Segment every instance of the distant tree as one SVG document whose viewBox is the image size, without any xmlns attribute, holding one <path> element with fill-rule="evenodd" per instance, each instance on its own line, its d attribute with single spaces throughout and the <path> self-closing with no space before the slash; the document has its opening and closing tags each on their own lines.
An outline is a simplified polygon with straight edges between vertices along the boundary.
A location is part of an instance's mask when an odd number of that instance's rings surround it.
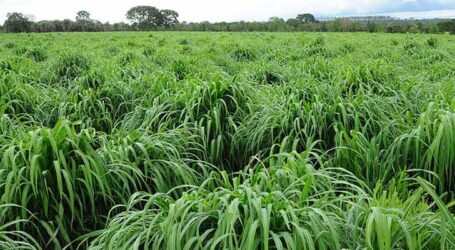
<svg viewBox="0 0 455 250">
<path fill-rule="evenodd" d="M 428 32 L 431 33 L 440 33 L 440 32 L 439 28 L 437 24 L 432 24 L 428 26 Z"/>
<path fill-rule="evenodd" d="M 90 13 L 86 11 L 82 10 L 77 13 L 76 19 L 76 23 L 74 29 L 74 31 L 95 31 L 95 27 L 94 29 L 95 23 L 96 21 L 91 19 L 90 17 Z"/>
<path fill-rule="evenodd" d="M 391 33 L 404 33 L 406 31 L 406 27 L 404 25 L 396 24 L 391 24 L 386 27 L 386 32 Z"/>
<path fill-rule="evenodd" d="M 23 14 L 23 13 L 14 12 L 12 13 L 8 13 L 7 15 L 7 19 L 4 24 L 4 29 L 8 32 L 12 32 L 16 33 L 23 32 L 28 32 L 32 31 L 32 27 L 34 19 L 34 17 L 30 15 Z"/>
<path fill-rule="evenodd" d="M 113 30 L 118 31 L 126 31 L 130 30 L 130 26 L 126 23 L 122 22 L 118 23 L 115 23 L 111 26 L 113 26 Z"/>
<path fill-rule="evenodd" d="M 163 19 L 163 23 L 162 25 L 166 27 L 170 27 L 179 23 L 178 19 L 179 15 L 176 11 L 167 9 L 160 11 Z"/>
<path fill-rule="evenodd" d="M 73 23 L 74 22 L 69 19 L 64 19 L 63 22 L 63 28 L 65 32 L 73 31 L 71 29 L 73 24 Z"/>
<path fill-rule="evenodd" d="M 312 23 L 316 22 L 316 19 L 313 14 L 307 13 L 303 14 L 299 14 L 296 18 L 306 23 Z"/>
<path fill-rule="evenodd" d="M 149 30 L 164 25 L 164 19 L 163 15 L 161 11 L 155 7 L 149 6 L 137 6 L 132 8 L 127 12 L 126 16 L 128 20 L 130 20 L 133 24 L 135 26 L 142 30 Z"/>
<path fill-rule="evenodd" d="M 269 26 L 268 30 L 271 31 L 285 31 L 286 29 L 286 23 L 283 18 L 275 17 L 271 17 L 270 19 L 269 17 L 268 28 Z"/>
<path fill-rule="evenodd" d="M 416 23 L 417 31 L 420 32 L 426 33 L 428 31 L 426 31 L 424 26 L 422 22 L 418 22 Z"/>
<path fill-rule="evenodd" d="M 405 26 L 406 28 L 406 32 L 413 33 L 419 33 L 420 31 L 420 29 L 418 25 L 416 24 L 410 24 Z"/>
<path fill-rule="evenodd" d="M 377 26 L 379 26 L 375 23 L 370 21 L 369 20 L 366 26 L 366 31 L 371 33 L 376 32 L 377 32 L 378 28 Z"/>
<path fill-rule="evenodd" d="M 453 34 L 455 34 L 455 19 L 452 20 L 439 22 L 437 25 L 440 32 L 449 32 Z"/>
<path fill-rule="evenodd" d="M 77 12 L 76 21 L 86 20 L 86 21 L 90 20 L 90 13 L 84 10 Z"/>
<path fill-rule="evenodd" d="M 347 18 L 344 18 L 340 19 L 340 27 L 342 32 L 350 32 L 355 31 L 355 22 Z"/>
<path fill-rule="evenodd" d="M 303 24 L 304 22 L 302 20 L 295 18 L 291 18 L 290 20 L 289 18 L 286 22 L 287 25 L 293 28 L 293 30 L 299 30 L 299 29 Z"/>
<path fill-rule="evenodd" d="M 338 32 L 342 31 L 342 19 L 340 18 L 336 18 L 335 20 L 329 21 L 327 27 L 329 32 Z"/>
</svg>

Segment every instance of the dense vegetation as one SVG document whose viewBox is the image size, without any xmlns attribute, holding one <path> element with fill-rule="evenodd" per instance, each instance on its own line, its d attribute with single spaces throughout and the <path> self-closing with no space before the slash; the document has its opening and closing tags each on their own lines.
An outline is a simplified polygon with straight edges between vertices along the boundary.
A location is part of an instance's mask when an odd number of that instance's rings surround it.
<svg viewBox="0 0 455 250">
<path fill-rule="evenodd" d="M 0 249 L 59 249 L 66 246 L 70 249 L 425 249 L 455 249 L 455 218 L 453 214 L 455 187 L 455 36 L 433 35 L 266 33 L 143 33 L 2 34 L 0 40 Z"/>
<path fill-rule="evenodd" d="M 232 32 L 293 32 L 297 31 L 316 32 L 350 32 L 413 33 L 450 33 L 455 34 L 455 19 L 425 19 L 421 20 L 411 19 L 400 19 L 387 16 L 366 16 L 317 19 L 311 13 L 300 14 L 293 18 L 285 19 L 278 17 L 272 17 L 267 21 L 260 22 L 256 21 L 220 22 L 212 23 L 207 21 L 201 22 L 182 22 L 178 21 L 179 14 L 173 10 L 163 10 L 150 6 L 137 6 L 130 9 L 126 14 L 129 23 L 122 22 L 111 24 L 107 22 L 103 23 L 91 17 L 87 11 L 78 11 L 75 22 L 69 19 L 59 20 L 43 20 L 35 22 L 34 16 L 15 12 L 7 14 L 7 19 L 2 27 L 0 25 L 0 31 L 16 33 L 27 32 L 92 32 L 115 31 L 199 31 Z"/>
</svg>

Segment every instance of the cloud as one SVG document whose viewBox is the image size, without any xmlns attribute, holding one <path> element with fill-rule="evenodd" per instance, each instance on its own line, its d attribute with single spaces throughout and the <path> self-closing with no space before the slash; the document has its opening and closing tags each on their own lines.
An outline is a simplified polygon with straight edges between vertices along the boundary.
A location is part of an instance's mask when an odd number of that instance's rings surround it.
<svg viewBox="0 0 455 250">
<path fill-rule="evenodd" d="M 447 9 L 455 9 L 455 0 L 450 1 L 446 0 L 402 0 L 401 3 L 396 4 L 389 6 L 383 6 L 383 12 L 396 12 L 403 11 L 412 12 L 431 11 Z"/>
<path fill-rule="evenodd" d="M 372 14 L 398 12 L 427 12 L 434 13 L 438 10 L 455 10 L 455 0 L 228 0 L 150 0 L 41 0 L 0 0 L 0 22 L 4 21 L 7 12 L 17 11 L 35 15 L 37 20 L 50 19 L 74 19 L 77 11 L 82 10 L 88 10 L 96 20 L 115 22 L 125 21 L 125 14 L 128 9 L 137 5 L 152 5 L 160 8 L 173 9 L 179 12 L 182 20 L 191 21 L 231 21 L 244 20 L 249 21 L 253 20 L 262 21 L 272 16 L 278 16 L 286 18 L 293 17 L 302 12 L 310 12 L 320 16 L 331 16 L 354 15 Z"/>
<path fill-rule="evenodd" d="M 384 13 L 387 15 L 395 17 L 406 18 L 416 18 L 421 19 L 438 17 L 439 18 L 455 18 L 455 10 L 435 10 L 433 11 L 412 12 L 402 12 Z"/>
</svg>

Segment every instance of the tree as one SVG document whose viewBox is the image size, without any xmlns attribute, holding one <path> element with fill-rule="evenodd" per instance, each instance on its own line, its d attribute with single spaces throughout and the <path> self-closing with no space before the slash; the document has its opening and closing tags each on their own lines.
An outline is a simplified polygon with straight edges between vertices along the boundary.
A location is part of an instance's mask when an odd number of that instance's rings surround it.
<svg viewBox="0 0 455 250">
<path fill-rule="evenodd" d="M 372 33 L 377 32 L 378 28 L 376 23 L 369 21 L 368 22 L 366 26 L 366 31 Z"/>
<path fill-rule="evenodd" d="M 316 22 L 316 19 L 313 14 L 307 13 L 303 14 L 299 14 L 296 18 L 304 22 L 305 23 L 312 23 Z"/>
<path fill-rule="evenodd" d="M 405 27 L 403 25 L 397 24 L 392 24 L 387 26 L 386 31 L 389 33 L 404 33 L 405 31 Z"/>
<path fill-rule="evenodd" d="M 75 31 L 94 31 L 94 20 L 90 19 L 90 13 L 86 11 L 82 10 L 77 13 L 76 20 L 76 24 Z"/>
<path fill-rule="evenodd" d="M 16 33 L 23 32 L 31 32 L 34 19 L 34 17 L 33 16 L 24 14 L 22 13 L 15 12 L 11 13 L 7 13 L 7 19 L 4 24 L 4 29 L 8 32 L 12 32 Z"/>
<path fill-rule="evenodd" d="M 268 23 L 268 31 L 285 31 L 286 29 L 286 23 L 283 18 L 275 17 L 270 17 Z"/>
<path fill-rule="evenodd" d="M 84 10 L 78 12 L 76 17 L 76 21 L 86 20 L 86 21 L 90 20 L 90 13 Z"/>
<path fill-rule="evenodd" d="M 355 31 L 355 27 L 354 29 L 355 23 L 353 21 L 347 18 L 341 18 L 340 21 L 340 27 L 342 32 L 350 32 Z"/>
<path fill-rule="evenodd" d="M 440 31 L 443 32 L 449 32 L 455 34 L 455 19 L 452 20 L 439 22 L 437 25 Z"/>
<path fill-rule="evenodd" d="M 292 19 L 288 19 L 286 22 L 287 25 L 293 28 L 293 30 L 299 30 L 299 28 L 303 25 L 303 21 L 299 19 L 295 18 L 290 18 Z"/>
<path fill-rule="evenodd" d="M 160 10 L 155 7 L 149 6 L 138 6 L 132 8 L 128 11 L 126 15 L 127 19 L 134 23 L 132 24 L 139 27 L 142 30 L 149 30 L 164 25 L 164 19 L 163 15 Z"/>
<path fill-rule="evenodd" d="M 342 20 L 341 18 L 337 18 L 333 20 L 328 22 L 328 30 L 331 32 L 338 32 L 342 31 L 342 24 L 341 20 Z"/>
<path fill-rule="evenodd" d="M 71 27 L 73 24 L 73 22 L 72 21 L 68 19 L 64 19 L 63 22 L 63 28 L 65 32 L 67 32 L 71 31 Z"/>
<path fill-rule="evenodd" d="M 169 27 L 175 25 L 179 23 L 178 19 L 179 15 L 176 11 L 172 10 L 165 9 L 160 11 L 162 15 L 163 20 L 163 24 L 165 27 Z"/>
<path fill-rule="evenodd" d="M 131 22 L 134 27 L 137 27 L 142 30 L 147 30 L 154 29 L 160 27 L 165 27 L 167 28 L 175 25 L 179 23 L 178 19 L 179 15 L 176 11 L 167 9 L 163 10 L 159 10 L 158 8 L 151 6 L 137 6 L 132 8 L 128 11 L 126 15 L 127 19 Z"/>
</svg>

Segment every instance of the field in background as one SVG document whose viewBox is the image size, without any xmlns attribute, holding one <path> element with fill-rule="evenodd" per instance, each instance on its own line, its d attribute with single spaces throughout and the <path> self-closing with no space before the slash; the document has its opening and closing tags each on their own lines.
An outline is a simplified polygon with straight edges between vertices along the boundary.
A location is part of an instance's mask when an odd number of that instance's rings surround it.
<svg viewBox="0 0 455 250">
<path fill-rule="evenodd" d="M 0 249 L 59 249 L 66 246 L 70 249 L 417 249 L 455 249 L 455 221 L 453 205 L 455 184 L 455 37 L 446 35 L 402 35 L 351 33 L 337 34 L 271 33 L 143 33 L 3 34 L 0 40 Z"/>
</svg>

